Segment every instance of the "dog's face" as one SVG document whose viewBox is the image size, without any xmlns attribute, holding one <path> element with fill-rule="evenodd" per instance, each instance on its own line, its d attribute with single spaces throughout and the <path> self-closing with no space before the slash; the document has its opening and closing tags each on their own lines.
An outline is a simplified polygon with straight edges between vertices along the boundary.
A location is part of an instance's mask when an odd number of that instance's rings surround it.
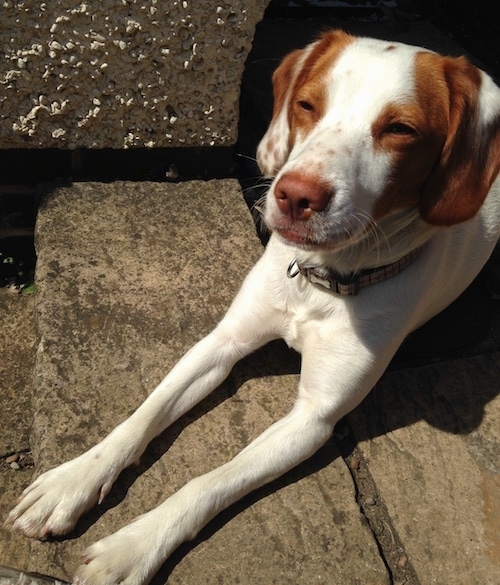
<svg viewBox="0 0 500 585">
<path fill-rule="evenodd" d="M 286 57 L 273 76 L 275 102 L 272 122 L 258 149 L 258 162 L 264 174 L 276 177 L 268 193 L 264 218 L 268 226 L 288 241 L 305 247 L 336 248 L 351 244 L 364 236 L 369 228 L 386 216 L 407 208 L 418 208 L 423 219 L 431 224 L 450 225 L 469 219 L 477 212 L 499 170 L 500 160 L 500 92 L 488 77 L 463 58 L 448 58 L 408 45 L 355 37 L 333 30 L 311 45 Z"/>
</svg>

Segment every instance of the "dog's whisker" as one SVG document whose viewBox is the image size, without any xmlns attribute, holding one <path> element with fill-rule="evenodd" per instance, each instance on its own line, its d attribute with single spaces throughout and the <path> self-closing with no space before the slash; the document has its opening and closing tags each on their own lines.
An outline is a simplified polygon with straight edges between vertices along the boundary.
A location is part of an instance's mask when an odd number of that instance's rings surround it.
<svg viewBox="0 0 500 585">
<path fill-rule="evenodd" d="M 234 156 L 241 158 L 257 163 L 257 159 L 255 156 L 251 156 L 244 153 L 238 152 L 234 154 L 236 155 Z"/>
</svg>

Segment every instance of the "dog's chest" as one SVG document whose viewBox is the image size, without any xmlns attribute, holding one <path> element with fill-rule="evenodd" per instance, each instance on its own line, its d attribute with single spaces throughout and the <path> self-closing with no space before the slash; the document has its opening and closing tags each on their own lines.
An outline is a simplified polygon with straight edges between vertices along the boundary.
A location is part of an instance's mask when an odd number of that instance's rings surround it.
<svg viewBox="0 0 500 585">
<path fill-rule="evenodd" d="M 297 288 L 289 294 L 287 309 L 284 314 L 281 334 L 288 346 L 301 353 L 308 349 L 312 349 L 316 347 L 322 347 L 333 342 L 337 334 L 343 327 L 347 314 L 345 300 L 320 289 L 310 283 L 297 283 Z M 301 276 L 299 280 L 305 280 Z M 307 288 L 304 292 L 304 284 Z"/>
</svg>

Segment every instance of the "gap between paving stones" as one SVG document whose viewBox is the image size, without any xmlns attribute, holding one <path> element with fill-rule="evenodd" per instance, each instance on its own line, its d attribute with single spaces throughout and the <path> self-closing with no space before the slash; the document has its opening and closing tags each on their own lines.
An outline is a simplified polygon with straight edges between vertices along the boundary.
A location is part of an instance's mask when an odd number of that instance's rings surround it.
<svg viewBox="0 0 500 585">
<path fill-rule="evenodd" d="M 358 447 L 354 447 L 348 456 L 342 456 L 350 471 L 356 490 L 356 498 L 360 511 L 365 518 L 371 530 L 378 547 L 380 555 L 389 573 L 391 580 L 391 585 L 421 585 L 406 553 L 405 548 L 394 526 L 384 502 L 379 493 L 366 461 Z"/>
</svg>

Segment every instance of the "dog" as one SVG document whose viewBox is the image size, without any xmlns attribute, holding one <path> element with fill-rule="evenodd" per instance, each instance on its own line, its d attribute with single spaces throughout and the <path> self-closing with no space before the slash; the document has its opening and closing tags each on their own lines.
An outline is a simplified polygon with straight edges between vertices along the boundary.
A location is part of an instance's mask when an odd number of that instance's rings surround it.
<svg viewBox="0 0 500 585">
<path fill-rule="evenodd" d="M 43 474 L 23 494 L 7 521 L 30 538 L 64 534 L 73 529 L 82 514 L 104 498 L 122 470 L 138 460 L 150 441 L 221 383 L 239 359 L 278 337 L 303 355 L 297 400 L 289 414 L 271 426 L 228 463 L 191 481 L 155 509 L 88 548 L 73 582 L 90 585 L 113 584 L 140 585 L 149 581 L 169 555 L 185 540 L 193 539 L 207 522 L 245 494 L 271 481 L 314 454 L 330 438 L 336 422 L 361 402 L 383 373 L 407 335 L 445 308 L 472 282 L 494 249 L 500 230 L 500 92 L 490 77 L 462 57 L 448 57 L 417 47 L 330 31 L 313 43 L 286 56 L 273 75 L 274 105 L 272 121 L 258 148 L 257 157 L 262 173 L 272 179 L 262 215 L 272 234 L 266 248 L 219 325 L 187 353 L 132 416 L 115 428 L 103 441 L 75 459 Z"/>
</svg>

